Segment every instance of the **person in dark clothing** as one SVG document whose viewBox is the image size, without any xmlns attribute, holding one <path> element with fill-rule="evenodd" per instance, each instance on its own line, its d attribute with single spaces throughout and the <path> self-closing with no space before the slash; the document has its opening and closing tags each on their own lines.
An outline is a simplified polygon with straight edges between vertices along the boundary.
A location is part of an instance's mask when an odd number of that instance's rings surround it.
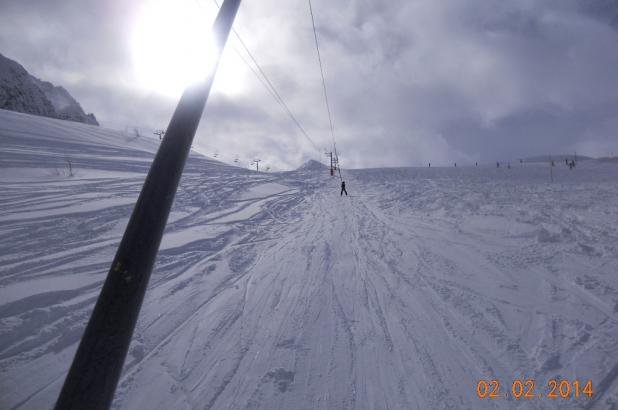
<svg viewBox="0 0 618 410">
<path fill-rule="evenodd" d="M 348 194 L 346 190 L 346 188 L 345 181 L 342 181 L 341 186 L 341 191 L 340 195 L 342 196 L 345 191 L 346 196 L 348 196 Z"/>
</svg>

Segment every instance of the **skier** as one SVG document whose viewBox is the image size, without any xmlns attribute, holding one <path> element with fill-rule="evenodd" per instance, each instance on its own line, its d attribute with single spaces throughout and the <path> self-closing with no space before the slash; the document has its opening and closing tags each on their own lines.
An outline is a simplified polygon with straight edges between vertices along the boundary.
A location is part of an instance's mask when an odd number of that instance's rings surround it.
<svg viewBox="0 0 618 410">
<path fill-rule="evenodd" d="M 346 196 L 348 196 L 348 194 L 346 190 L 345 183 L 345 181 L 342 181 L 341 186 L 341 191 L 340 195 L 342 196 L 345 191 Z"/>
</svg>

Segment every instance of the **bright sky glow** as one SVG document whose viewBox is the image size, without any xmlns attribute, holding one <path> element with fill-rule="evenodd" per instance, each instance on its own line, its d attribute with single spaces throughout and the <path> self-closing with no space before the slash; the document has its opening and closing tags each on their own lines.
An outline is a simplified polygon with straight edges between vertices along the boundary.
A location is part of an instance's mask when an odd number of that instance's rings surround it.
<svg viewBox="0 0 618 410">
<path fill-rule="evenodd" d="M 132 55 L 136 78 L 140 85 L 146 89 L 177 98 L 188 85 L 203 80 L 213 65 L 217 51 L 210 31 L 216 14 L 214 7 L 201 6 L 194 1 L 184 0 L 154 0 L 144 4 L 135 23 L 131 43 Z M 228 62 L 230 54 L 235 53 L 224 53 L 219 72 L 216 77 L 213 92 L 236 93 L 242 89 L 242 73 L 239 66 L 243 62 L 236 56 L 232 55 L 234 61 Z"/>
</svg>

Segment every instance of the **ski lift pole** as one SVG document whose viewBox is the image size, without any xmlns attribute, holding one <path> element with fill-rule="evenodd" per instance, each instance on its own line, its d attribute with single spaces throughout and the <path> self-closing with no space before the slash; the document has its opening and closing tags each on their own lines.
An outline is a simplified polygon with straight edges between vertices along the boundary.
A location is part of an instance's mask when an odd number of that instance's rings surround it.
<svg viewBox="0 0 618 410">
<path fill-rule="evenodd" d="M 187 87 L 176 108 L 148 174 L 102 289 L 84 333 L 55 406 L 55 410 L 74 409 L 104 410 L 110 407 L 129 346 L 166 223 L 192 142 L 212 85 L 222 50 L 226 42 L 241 0 L 224 0 L 212 28 L 218 50 L 215 64 L 201 83 Z"/>
<path fill-rule="evenodd" d="M 335 154 L 335 160 L 339 176 L 341 181 L 343 181 L 342 175 L 341 174 L 341 170 L 339 162 L 338 155 L 336 147 L 336 143 L 333 143 L 334 150 Z"/>
<path fill-rule="evenodd" d="M 333 155 L 332 151 L 330 152 L 325 152 L 325 155 L 330 158 L 330 175 L 333 176 L 334 176 L 333 159 Z"/>
</svg>

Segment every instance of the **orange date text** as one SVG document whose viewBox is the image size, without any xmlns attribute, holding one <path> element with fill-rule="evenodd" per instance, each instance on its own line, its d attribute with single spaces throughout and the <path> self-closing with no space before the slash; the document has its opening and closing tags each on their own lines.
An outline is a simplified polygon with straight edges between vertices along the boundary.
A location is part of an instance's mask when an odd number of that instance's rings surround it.
<svg viewBox="0 0 618 410">
<path fill-rule="evenodd" d="M 593 394 L 592 380 L 581 381 L 577 379 L 573 380 L 565 380 L 551 379 L 544 385 L 537 386 L 536 380 L 530 379 L 515 379 L 508 384 L 504 385 L 495 379 L 486 380 L 481 378 L 476 385 L 476 392 L 479 398 L 483 399 L 487 398 L 492 399 L 506 398 L 511 397 L 517 399 L 524 399 L 541 398 L 554 399 L 577 398 L 581 397 L 586 398 L 591 398 Z"/>
</svg>

